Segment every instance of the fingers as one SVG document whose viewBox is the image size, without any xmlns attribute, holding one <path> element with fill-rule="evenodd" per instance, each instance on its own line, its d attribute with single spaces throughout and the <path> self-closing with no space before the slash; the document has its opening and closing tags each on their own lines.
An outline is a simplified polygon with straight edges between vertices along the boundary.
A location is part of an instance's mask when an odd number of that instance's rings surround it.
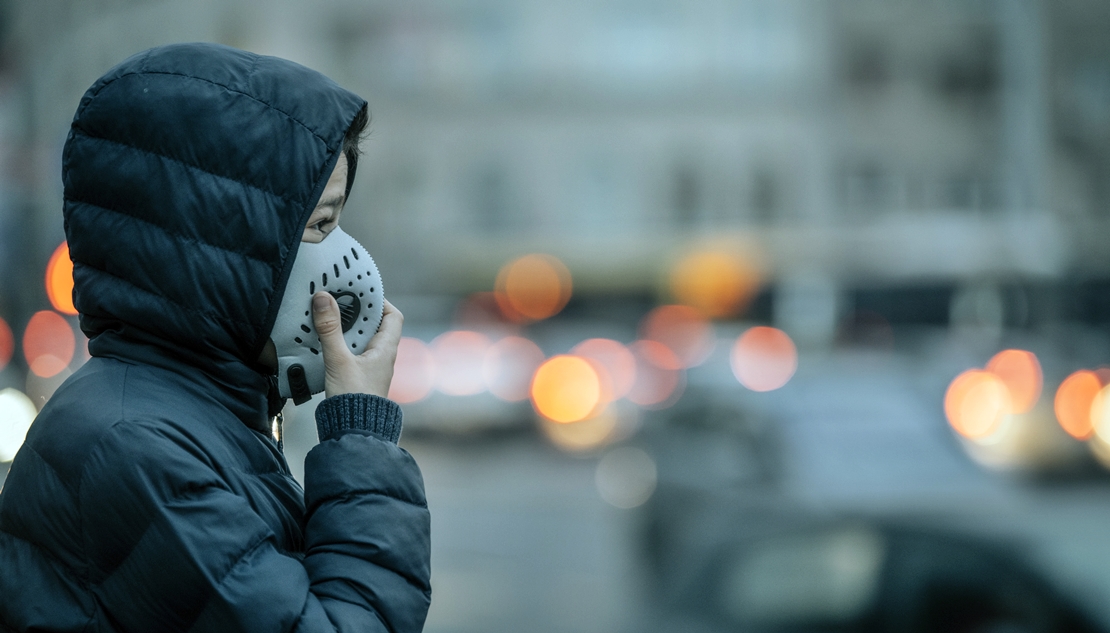
<svg viewBox="0 0 1110 633">
<path fill-rule="evenodd" d="M 378 331 L 371 340 L 367 350 L 374 349 L 396 349 L 401 338 L 403 319 L 402 313 L 387 300 L 383 300 L 383 316 L 381 325 Z"/>
<path fill-rule="evenodd" d="M 313 319 L 316 331 L 321 341 L 326 361 L 330 357 L 339 358 L 346 349 L 346 344 L 343 337 L 340 310 L 335 300 L 327 291 L 320 291 L 313 296 L 312 303 Z"/>
</svg>

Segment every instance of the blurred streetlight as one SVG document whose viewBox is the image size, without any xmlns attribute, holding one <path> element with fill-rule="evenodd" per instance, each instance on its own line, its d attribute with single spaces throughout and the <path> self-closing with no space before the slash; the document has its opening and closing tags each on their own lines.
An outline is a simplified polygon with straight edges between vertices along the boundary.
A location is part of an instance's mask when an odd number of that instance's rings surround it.
<svg viewBox="0 0 1110 633">
<path fill-rule="evenodd" d="M 30 320 L 23 334 L 23 351 L 27 362 L 33 374 L 42 377 L 51 377 L 66 369 L 73 358 L 77 341 L 70 325 L 59 313 L 44 310 L 35 313 Z"/>
<path fill-rule="evenodd" d="M 1068 434 L 1077 439 L 1084 440 L 1089 439 L 1094 431 L 1094 421 L 1092 417 L 1092 404 L 1102 388 L 1102 384 L 1096 372 L 1085 370 L 1079 370 L 1068 376 L 1058 387 L 1054 402 L 1055 415 L 1060 425 Z"/>
<path fill-rule="evenodd" d="M 7 462 L 12 460 L 24 442 L 26 434 L 37 413 L 36 407 L 28 397 L 18 390 L 10 388 L 0 391 L 0 462 Z"/>
<path fill-rule="evenodd" d="M 733 253 L 722 251 L 699 251 L 686 256 L 677 263 L 670 275 L 670 291 L 680 303 L 693 307 L 709 318 L 719 318 L 737 315 L 745 310 L 760 286 L 760 273 L 752 263 Z"/>
<path fill-rule="evenodd" d="M 74 286 L 73 273 L 73 265 L 69 253 L 68 243 L 63 241 L 54 251 L 48 263 L 45 278 L 45 287 L 48 298 L 55 310 L 64 314 L 73 316 L 78 314 L 73 302 L 72 294 Z"/>
<path fill-rule="evenodd" d="M 399 344 L 393 377 L 388 395 L 390 399 L 402 404 L 415 402 L 427 397 L 434 385 L 436 372 L 435 359 L 426 344 L 417 339 L 403 336 Z"/>
<path fill-rule="evenodd" d="M 549 419 L 561 423 L 578 422 L 591 416 L 601 402 L 601 385 L 597 372 L 589 361 L 580 357 L 568 355 L 560 355 L 547 360 L 537 369 L 532 381 L 531 390 L 532 402 L 537 412 Z"/>
<path fill-rule="evenodd" d="M 785 385 L 796 372 L 798 360 L 797 349 L 790 337 L 783 331 L 772 327 L 758 326 L 748 330 L 738 338 L 731 351 L 730 361 L 732 370 L 737 380 L 744 386 L 754 391 L 762 392 L 775 390 Z"/>
<path fill-rule="evenodd" d="M 531 254 L 509 262 L 500 271 L 495 281 L 497 303 L 507 319 L 519 322 L 544 320 L 560 312 L 569 300 L 572 292 L 572 282 L 570 272 L 560 260 L 550 255 L 542 254 Z"/>
<path fill-rule="evenodd" d="M 714 327 L 698 310 L 684 305 L 665 305 L 654 308 L 644 318 L 640 327 L 640 338 L 660 342 L 671 350 L 678 359 L 681 367 L 685 369 L 702 364 L 709 356 L 715 344 Z"/>
</svg>

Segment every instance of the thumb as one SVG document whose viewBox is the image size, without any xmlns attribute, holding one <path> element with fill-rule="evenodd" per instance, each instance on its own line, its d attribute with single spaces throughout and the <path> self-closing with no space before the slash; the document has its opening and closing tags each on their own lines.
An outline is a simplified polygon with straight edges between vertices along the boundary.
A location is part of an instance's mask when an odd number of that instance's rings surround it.
<svg viewBox="0 0 1110 633">
<path fill-rule="evenodd" d="M 337 358 L 345 351 L 346 345 L 342 333 L 341 317 L 338 306 L 334 298 L 327 291 L 320 291 L 313 296 L 312 303 L 313 319 L 316 331 L 320 339 L 326 361 L 329 356 Z"/>
</svg>

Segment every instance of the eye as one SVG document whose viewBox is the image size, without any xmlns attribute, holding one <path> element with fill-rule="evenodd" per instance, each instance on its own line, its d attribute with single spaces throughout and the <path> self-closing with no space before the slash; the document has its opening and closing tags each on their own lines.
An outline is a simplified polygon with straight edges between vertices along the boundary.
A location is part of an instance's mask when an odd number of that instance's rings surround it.
<svg viewBox="0 0 1110 633">
<path fill-rule="evenodd" d="M 321 220 L 310 227 L 321 232 L 326 232 L 330 222 L 329 220 Z"/>
</svg>

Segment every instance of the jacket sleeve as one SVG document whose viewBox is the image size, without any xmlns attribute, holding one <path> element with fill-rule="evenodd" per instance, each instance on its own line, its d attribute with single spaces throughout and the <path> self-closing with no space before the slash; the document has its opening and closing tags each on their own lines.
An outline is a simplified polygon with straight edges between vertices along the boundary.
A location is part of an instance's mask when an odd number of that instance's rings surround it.
<svg viewBox="0 0 1110 633">
<path fill-rule="evenodd" d="M 320 428 L 332 431 L 306 457 L 304 557 L 279 550 L 272 529 L 246 497 L 230 490 L 218 471 L 225 466 L 208 458 L 177 438 L 167 438 L 164 430 L 142 425 L 120 425 L 110 441 L 93 453 L 105 463 L 89 465 L 93 473 L 81 495 L 87 549 L 93 562 L 89 575 L 102 618 L 119 631 L 230 631 L 258 633 L 347 631 L 420 632 L 430 603 L 429 518 L 420 471 L 409 454 L 380 433 L 384 415 L 399 415 L 396 403 L 371 396 L 346 396 L 346 405 L 374 414 L 357 423 L 335 417 L 353 413 L 324 408 Z M 117 465 L 124 454 L 132 457 L 125 467 Z"/>
</svg>

